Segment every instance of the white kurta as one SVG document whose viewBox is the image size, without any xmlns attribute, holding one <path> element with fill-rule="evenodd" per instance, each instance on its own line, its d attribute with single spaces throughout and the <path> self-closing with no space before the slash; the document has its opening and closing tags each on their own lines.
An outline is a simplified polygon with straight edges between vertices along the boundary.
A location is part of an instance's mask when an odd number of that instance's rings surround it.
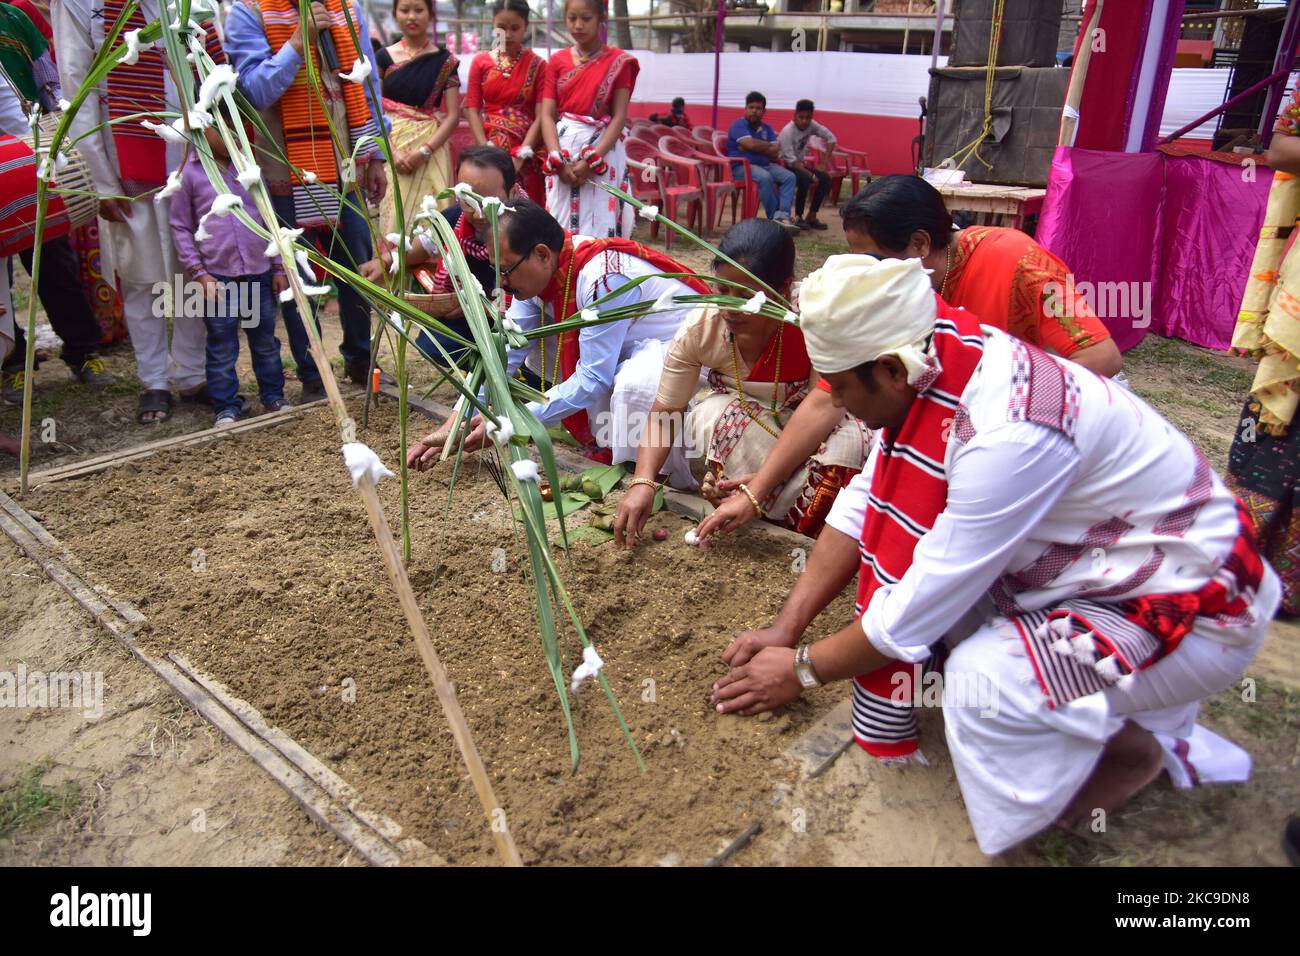
<svg viewBox="0 0 1300 956">
<path fill-rule="evenodd" d="M 546 403 L 530 403 L 529 407 L 548 427 L 579 411 L 586 411 L 596 443 L 613 451 L 613 462 L 635 461 L 644 429 L 657 391 L 667 348 L 691 309 L 686 307 L 582 329 L 579 335 L 580 357 L 572 376 L 548 389 Z M 569 306 L 572 315 L 638 277 L 655 276 L 603 304 L 602 308 L 659 300 L 661 296 L 696 295 L 695 290 L 678 280 L 658 277 L 659 269 L 634 256 L 612 253 L 595 257 L 578 271 L 575 281 L 577 302 Z M 555 376 L 558 337 L 551 335 L 527 348 L 511 350 L 507 356 L 510 375 L 524 362 L 547 382 Z M 514 299 L 508 314 L 524 331 L 539 326 L 545 307 L 540 299 Z M 679 438 L 665 469 L 675 487 L 695 488 Z M 590 240 L 587 236 L 574 236 L 575 248 Z M 546 322 L 554 321 L 547 310 Z M 543 350 L 547 368 L 542 367 Z"/>
<path fill-rule="evenodd" d="M 1067 361 L 1077 391 L 1060 399 L 1075 402 L 1068 433 L 1008 415 L 1023 379 L 1024 346 L 987 326 L 985 355 L 962 394 L 944 464 L 948 483 L 947 507 L 917 545 L 910 568 L 897 583 L 879 588 L 861 620 L 865 636 L 882 654 L 918 662 L 946 635 L 974 608 L 985 623 L 955 649 L 944 668 L 947 689 L 972 687 L 977 679 L 992 681 L 998 695 L 994 714 L 975 698 L 945 700 L 945 725 L 955 767 L 978 840 L 986 853 L 998 853 L 1054 821 L 1092 771 L 1105 743 L 1128 718 L 1177 738 L 1190 734 L 1199 700 L 1235 682 L 1258 649 L 1278 601 L 1277 578 L 1270 568 L 1254 601 L 1252 620 L 1230 626 L 1203 618 L 1175 652 L 1138 674 L 1126 691 L 1116 686 L 1049 710 L 1015 630 L 988 597 L 992 590 L 1024 611 L 1052 608 L 1068 597 L 1111 602 L 1144 594 L 1192 592 L 1205 585 L 1230 552 L 1239 530 L 1234 499 L 1189 441 L 1137 396 Z M 826 523 L 844 534 L 860 537 L 876 452 L 862 471 L 839 496 Z"/>
<path fill-rule="evenodd" d="M 126 223 L 100 221 L 101 248 L 105 275 L 115 273 L 121 280 L 125 318 L 136 357 L 140 381 L 146 389 L 168 389 L 172 380 L 179 389 L 189 390 L 205 382 L 205 327 L 201 316 L 176 315 L 170 356 L 168 348 L 166 320 L 153 289 L 157 282 L 170 288 L 179 270 L 169 229 L 166 207 L 146 198 L 131 204 Z M 81 86 L 97 49 L 103 44 L 103 15 L 92 16 L 89 0 L 53 0 L 51 14 L 61 82 L 67 98 Z M 112 129 L 108 123 L 106 81 L 81 106 L 71 124 L 72 137 L 87 136 L 77 144 L 86 161 L 97 192 L 102 196 L 123 196 Z M 183 146 L 167 144 L 167 170 L 180 169 Z M 167 108 L 176 110 L 178 101 L 170 71 L 164 71 Z M 145 19 L 157 17 L 157 0 L 141 0 Z"/>
</svg>

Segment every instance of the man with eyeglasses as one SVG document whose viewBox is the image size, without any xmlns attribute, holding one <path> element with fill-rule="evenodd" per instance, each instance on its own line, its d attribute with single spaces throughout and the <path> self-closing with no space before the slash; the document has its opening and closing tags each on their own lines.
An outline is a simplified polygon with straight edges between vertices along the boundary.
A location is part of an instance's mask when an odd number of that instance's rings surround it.
<svg viewBox="0 0 1300 956">
<path fill-rule="evenodd" d="M 486 198 L 494 197 L 504 202 L 516 191 L 516 172 L 512 158 L 502 149 L 488 144 L 465 148 L 458 160 L 456 181 L 465 183 L 476 193 Z M 488 224 L 477 204 L 454 204 L 441 212 L 460 244 L 470 271 L 489 295 L 496 289 L 496 271 L 487 248 L 491 242 Z M 453 293 L 452 281 L 444 263 L 438 259 L 438 248 L 431 236 L 421 232 L 406 254 L 407 268 L 425 273 L 419 277 L 423 291 L 438 294 Z M 454 361 L 468 369 L 461 361 L 467 351 L 462 345 L 440 333 L 421 332 L 416 344 L 430 357 L 441 362 L 444 358 L 429 337 L 436 338 Z M 382 286 L 395 256 L 393 244 L 386 244 L 379 256 L 363 264 L 360 269 L 362 276 Z M 454 332 L 467 339 L 473 339 L 462 311 L 458 308 L 438 319 Z M 526 375 L 529 384 L 536 385 L 537 380 Z"/>
<path fill-rule="evenodd" d="M 532 340 L 529 346 L 508 351 L 508 372 L 513 375 L 522 366 L 538 374 L 548 386 L 546 403 L 532 402 L 527 407 L 548 427 L 562 422 L 592 460 L 607 462 L 635 461 L 642 431 L 657 390 L 667 348 L 691 307 L 673 307 L 675 298 L 709 293 L 702 280 L 668 278 L 661 273 L 688 273 L 692 271 L 669 257 L 629 239 L 570 236 L 546 210 L 527 199 L 514 198 L 501 221 L 499 261 L 502 289 L 514 298 L 506 317 L 525 331 L 591 310 L 599 313 L 644 302 L 653 309 L 644 314 Z M 446 426 L 408 449 L 408 465 L 418 468 L 435 461 L 450 429 Z M 696 487 L 680 444 L 664 467 L 674 487 Z M 482 423 L 476 416 L 464 444 L 467 451 L 483 446 Z M 650 277 L 623 292 L 619 291 L 641 277 Z"/>
</svg>

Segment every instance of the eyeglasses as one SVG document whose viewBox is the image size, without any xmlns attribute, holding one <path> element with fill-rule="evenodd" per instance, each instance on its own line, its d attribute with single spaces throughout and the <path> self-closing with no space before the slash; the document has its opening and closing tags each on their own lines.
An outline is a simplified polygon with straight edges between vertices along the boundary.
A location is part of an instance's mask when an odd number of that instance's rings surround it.
<svg viewBox="0 0 1300 956">
<path fill-rule="evenodd" d="M 531 254 L 522 256 L 508 269 L 500 272 L 499 277 L 499 281 L 502 289 L 512 295 L 516 295 L 515 290 L 510 287 L 507 283 L 508 277 L 524 262 L 530 257 Z"/>
</svg>

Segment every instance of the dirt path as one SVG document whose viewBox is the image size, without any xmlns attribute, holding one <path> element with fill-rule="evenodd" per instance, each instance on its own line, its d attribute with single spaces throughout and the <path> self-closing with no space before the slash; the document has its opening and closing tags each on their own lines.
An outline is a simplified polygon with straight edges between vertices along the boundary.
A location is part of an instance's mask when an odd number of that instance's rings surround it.
<svg viewBox="0 0 1300 956">
<path fill-rule="evenodd" d="M 83 611 L 7 540 L 0 542 L 0 672 L 79 671 L 102 674 L 102 716 L 90 720 L 81 708 L 0 707 L 0 804 L 23 797 L 35 802 L 41 792 L 67 797 L 66 806 L 31 817 L 0 839 L 0 865 L 334 865 L 356 861 L 350 849 L 314 825 L 291 798 L 220 734 L 180 701 L 114 640 L 89 621 Z"/>
</svg>

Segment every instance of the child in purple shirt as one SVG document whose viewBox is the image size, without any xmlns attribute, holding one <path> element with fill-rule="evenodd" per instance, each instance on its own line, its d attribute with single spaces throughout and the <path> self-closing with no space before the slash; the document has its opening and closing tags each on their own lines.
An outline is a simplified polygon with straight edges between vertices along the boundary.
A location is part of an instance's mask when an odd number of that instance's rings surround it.
<svg viewBox="0 0 1300 956">
<path fill-rule="evenodd" d="M 288 285 L 281 265 L 266 256 L 266 241 L 258 237 L 233 213 L 224 216 L 210 215 L 201 225 L 208 238 L 196 242 L 195 234 L 218 195 L 196 155 L 192 153 L 181 172 L 179 190 L 169 199 L 169 222 L 179 259 L 195 283 L 201 284 L 201 299 L 207 331 L 206 350 L 206 379 L 213 398 L 216 428 L 233 425 L 244 410 L 236 370 L 241 326 L 247 338 L 261 402 L 267 412 L 290 407 L 284 397 L 284 373 L 275 331 L 278 295 Z M 260 224 L 262 220 L 249 194 L 239 182 L 225 146 L 215 127 L 204 130 L 206 142 L 223 175 L 224 191 L 239 196 L 248 215 Z M 177 304 L 177 309 L 187 307 L 194 297 L 185 294 Z"/>
</svg>

